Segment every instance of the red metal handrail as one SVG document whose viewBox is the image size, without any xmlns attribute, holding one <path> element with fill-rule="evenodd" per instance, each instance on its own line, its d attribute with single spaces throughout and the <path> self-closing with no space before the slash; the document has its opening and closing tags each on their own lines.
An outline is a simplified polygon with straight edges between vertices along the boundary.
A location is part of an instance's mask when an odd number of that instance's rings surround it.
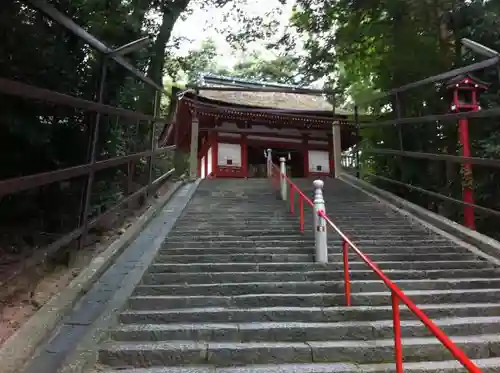
<svg viewBox="0 0 500 373">
<path fill-rule="evenodd" d="M 342 245 L 344 269 L 344 288 L 347 306 L 351 306 L 350 276 L 348 259 L 349 249 L 352 249 L 385 284 L 391 292 L 391 298 L 393 317 L 396 373 L 403 373 L 403 356 L 401 336 L 401 325 L 399 303 L 404 303 L 408 308 L 427 328 L 452 354 L 470 373 L 481 373 L 482 371 L 475 363 L 471 361 L 459 347 L 396 285 L 396 284 L 389 279 L 377 265 L 354 244 L 331 220 L 328 216 L 325 211 L 318 211 L 318 216 L 324 219 L 328 224 L 342 239 Z M 298 193 L 300 201 L 306 200 L 309 205 L 314 208 L 314 204 L 287 176 L 282 174 L 275 164 L 272 169 L 271 177 L 278 180 L 278 186 L 281 179 L 285 179 L 290 186 L 291 193 L 290 200 L 291 207 L 294 199 L 292 190 Z M 301 207 L 301 230 L 303 233 L 303 207 Z M 293 213 L 293 206 L 290 211 Z M 278 171 L 277 175 L 274 171 Z"/>
<path fill-rule="evenodd" d="M 280 182 L 283 178 L 290 186 L 290 211 L 293 215 L 295 211 L 295 193 L 297 193 L 299 201 L 300 231 L 304 233 L 304 200 L 312 209 L 314 206 L 312 200 L 305 195 L 289 178 L 280 171 L 279 167 L 273 164 L 271 170 L 271 177 L 273 182 L 278 189 L 280 186 Z"/>
</svg>

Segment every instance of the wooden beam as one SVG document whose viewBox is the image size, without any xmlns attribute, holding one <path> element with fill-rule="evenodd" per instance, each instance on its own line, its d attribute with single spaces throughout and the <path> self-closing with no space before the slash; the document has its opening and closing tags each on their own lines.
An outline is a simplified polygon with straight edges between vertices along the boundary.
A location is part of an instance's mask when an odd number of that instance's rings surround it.
<svg viewBox="0 0 500 373">
<path fill-rule="evenodd" d="M 210 132 L 223 133 L 246 134 L 264 136 L 271 136 L 293 138 L 302 139 L 302 135 L 289 135 L 275 131 L 257 131 L 250 129 L 234 129 L 212 128 L 203 127 L 198 129 L 201 132 Z M 315 136 L 327 135 L 327 129 L 323 130 L 304 130 L 309 133 L 312 132 L 312 136 L 317 135 Z M 322 140 L 322 138 L 318 140 Z M 317 134 L 313 133 L 316 132 Z"/>
</svg>

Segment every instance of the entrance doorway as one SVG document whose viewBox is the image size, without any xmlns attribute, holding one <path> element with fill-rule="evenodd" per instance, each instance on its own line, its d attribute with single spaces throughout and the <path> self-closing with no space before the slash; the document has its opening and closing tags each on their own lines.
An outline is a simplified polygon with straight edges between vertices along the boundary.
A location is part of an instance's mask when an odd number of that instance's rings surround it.
<svg viewBox="0 0 500 373">
<path fill-rule="evenodd" d="M 287 171 L 287 175 L 298 178 L 304 177 L 304 161 L 302 151 L 295 149 L 275 148 L 271 148 L 272 152 L 272 160 L 275 165 L 279 165 L 279 158 L 283 157 L 286 159 Z M 262 178 L 267 177 L 266 160 L 265 151 L 269 148 L 264 146 L 249 146 L 247 147 L 248 155 L 248 177 L 253 178 Z"/>
</svg>

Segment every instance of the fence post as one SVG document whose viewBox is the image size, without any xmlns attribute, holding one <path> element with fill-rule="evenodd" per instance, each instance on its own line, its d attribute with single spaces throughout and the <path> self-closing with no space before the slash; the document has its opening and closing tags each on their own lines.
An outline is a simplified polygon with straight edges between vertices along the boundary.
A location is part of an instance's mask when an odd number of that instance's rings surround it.
<svg viewBox="0 0 500 373">
<path fill-rule="evenodd" d="M 354 115 L 356 130 L 356 143 L 354 147 L 355 151 L 356 172 L 356 178 L 360 178 L 360 162 L 359 155 L 360 139 L 360 135 L 359 114 L 359 109 L 357 105 L 355 105 L 354 110 Z"/>
<path fill-rule="evenodd" d="M 267 171 L 267 175 L 270 179 L 272 176 L 272 150 L 269 148 L 268 147 L 267 152 L 265 150 L 266 159 Z"/>
<path fill-rule="evenodd" d="M 148 187 L 144 196 L 149 197 L 151 194 L 151 184 L 153 180 L 153 176 L 155 159 L 155 152 L 157 148 L 156 129 L 156 121 L 159 115 L 160 109 L 161 92 L 155 90 L 154 100 L 153 113 L 154 118 L 150 126 L 150 146 L 151 154 L 148 158 Z"/>
<path fill-rule="evenodd" d="M 327 234 L 326 229 L 326 222 L 324 218 L 318 215 L 318 212 L 321 211 L 325 212 L 325 203 L 323 195 L 323 190 L 324 182 L 321 180 L 314 180 L 313 185 L 315 190 L 314 193 L 314 219 L 315 241 L 315 258 L 316 262 L 323 263 L 327 263 L 328 260 Z"/>
<path fill-rule="evenodd" d="M 286 176 L 286 158 L 282 157 L 281 156 L 279 160 L 280 162 L 280 179 L 281 193 L 282 199 L 286 201 L 287 199 L 287 181 L 284 176 Z"/>
<path fill-rule="evenodd" d="M 91 203 L 92 192 L 95 176 L 95 171 L 94 167 L 97 159 L 98 145 L 98 137 L 101 118 L 101 112 L 96 112 L 95 117 L 90 127 L 89 134 L 89 145 L 88 149 L 87 160 L 92 166 L 92 167 L 87 176 L 87 179 L 83 189 L 80 212 L 79 227 L 84 228 L 78 242 L 78 248 L 81 249 L 84 247 L 85 241 L 87 234 Z M 108 56 L 102 56 L 100 77 L 96 94 L 96 102 L 103 103 L 108 67 Z"/>
</svg>

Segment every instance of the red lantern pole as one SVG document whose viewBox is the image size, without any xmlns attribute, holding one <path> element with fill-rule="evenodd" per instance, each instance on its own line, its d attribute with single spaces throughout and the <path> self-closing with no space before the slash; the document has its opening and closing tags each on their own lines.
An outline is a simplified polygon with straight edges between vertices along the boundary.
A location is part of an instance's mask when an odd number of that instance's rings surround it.
<svg viewBox="0 0 500 373">
<path fill-rule="evenodd" d="M 463 167 L 462 187 L 463 189 L 463 202 L 470 204 L 474 204 L 474 198 L 472 184 L 473 180 L 472 173 L 472 168 L 471 164 L 465 163 Z M 462 148 L 462 157 L 471 157 L 469 134 L 468 124 L 468 119 L 459 119 L 459 137 Z M 475 226 L 474 207 L 470 205 L 464 205 L 464 225 L 470 229 L 475 230 Z M 473 111 L 477 111 L 476 107 Z"/>
<path fill-rule="evenodd" d="M 486 87 L 480 86 L 475 80 L 465 75 L 465 77 L 459 77 L 460 81 L 453 81 L 453 103 L 452 110 L 457 112 L 466 111 L 478 111 L 480 108 L 478 102 L 478 89 L 484 90 Z M 462 176 L 461 180 L 462 186 L 462 197 L 464 204 L 464 225 L 470 229 L 475 230 L 474 203 L 472 165 L 465 162 L 462 166 Z M 467 118 L 461 118 L 458 123 L 459 139 L 462 149 L 462 156 L 470 159 L 471 155 L 469 133 L 469 122 Z M 458 99 L 461 95 L 462 99 Z"/>
</svg>

